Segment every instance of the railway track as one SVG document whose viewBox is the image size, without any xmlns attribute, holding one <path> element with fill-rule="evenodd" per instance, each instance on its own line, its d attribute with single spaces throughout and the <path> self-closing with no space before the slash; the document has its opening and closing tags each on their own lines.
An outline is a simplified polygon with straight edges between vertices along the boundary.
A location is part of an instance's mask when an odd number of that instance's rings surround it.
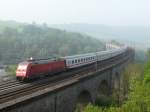
<svg viewBox="0 0 150 112">
<path fill-rule="evenodd" d="M 15 81 L 15 77 L 8 78 L 7 76 L 7 79 L 3 78 L 0 80 L 0 86 L 4 84 L 5 84 Z"/>
<path fill-rule="evenodd" d="M 1 83 L 0 88 L 1 88 L 0 90 L 1 92 L 1 89 L 14 86 L 14 85 L 18 85 L 22 83 L 16 81 L 15 79 L 14 81 L 12 81 L 5 83 Z"/>
<path fill-rule="evenodd" d="M 83 68 L 81 72 L 81 70 L 75 71 L 72 72 L 71 70 L 72 73 L 62 73 L 67 75 L 65 75 L 65 76 L 61 74 L 61 75 L 59 74 L 60 75 L 59 78 L 57 74 L 57 78 L 56 76 L 51 78 L 51 77 L 46 78 L 41 80 L 38 80 L 34 82 L 30 83 L 21 83 L 17 82 L 16 84 L 16 81 L 14 87 L 13 85 L 9 86 L 11 85 L 7 86 L 3 86 L 0 90 L 0 104 L 6 101 L 7 100 L 9 100 L 13 98 L 18 97 L 21 95 L 22 96 L 23 94 L 27 94 L 28 92 L 31 93 L 37 90 L 42 87 L 43 88 L 45 86 L 60 80 L 62 80 L 69 76 L 70 77 L 74 76 L 74 74 L 80 74 L 81 76 L 81 73 L 85 73 L 85 68 Z M 86 72 L 89 72 L 93 66 L 88 66 L 90 67 L 86 68 Z"/>
<path fill-rule="evenodd" d="M 91 72 L 95 72 L 95 65 L 90 65 L 90 66 L 82 68 L 82 71 L 81 68 L 78 70 L 68 71 L 70 72 L 58 74 L 52 77 L 47 77 L 41 80 L 38 80 L 31 83 L 22 83 L 12 80 L 6 82 L 0 83 L 0 105 L 5 102 L 7 102 L 13 99 L 24 96 L 24 95 L 28 95 L 32 93 L 43 89 L 49 87 L 51 87 L 58 84 L 58 83 L 62 83 L 69 80 L 77 79 L 77 80 L 81 78 L 86 76 L 87 74 Z M 111 58 L 111 62 L 106 64 L 101 65 L 101 63 L 98 63 L 98 68 L 101 68 L 101 70 L 105 69 L 107 66 L 112 64 L 117 61 L 115 60 L 122 57 L 120 56 L 113 58 L 112 60 Z M 121 60 L 117 60 L 118 64 Z"/>
<path fill-rule="evenodd" d="M 2 103 L 10 100 L 21 96 L 25 94 L 26 94 L 26 95 L 42 89 L 55 85 L 57 85 L 57 83 L 60 83 L 66 81 L 64 80 L 68 80 L 68 78 L 63 77 L 60 79 L 61 78 L 53 80 L 51 79 L 47 79 L 37 82 L 29 84 L 26 86 L 22 86 L 20 89 L 20 87 L 15 89 L 14 91 L 3 92 L 3 93 L 0 92 L 1 93 L 0 96 L 0 104 Z M 81 75 L 89 72 L 93 70 L 89 69 L 92 67 L 89 67 L 86 71 L 86 72 L 84 71 L 80 72 L 75 75 L 72 74 L 69 78 L 69 80 L 71 80 L 75 78 L 80 77 Z"/>
</svg>

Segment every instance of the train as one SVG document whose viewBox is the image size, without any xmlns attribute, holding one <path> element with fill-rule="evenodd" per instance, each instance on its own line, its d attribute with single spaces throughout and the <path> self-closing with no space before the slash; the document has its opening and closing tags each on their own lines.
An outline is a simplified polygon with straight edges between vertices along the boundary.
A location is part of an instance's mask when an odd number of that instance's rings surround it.
<svg viewBox="0 0 150 112">
<path fill-rule="evenodd" d="M 49 76 L 56 75 L 61 72 L 77 68 L 92 64 L 114 57 L 120 54 L 121 54 L 127 50 L 127 47 L 121 47 L 116 49 L 103 51 L 90 53 L 82 54 L 78 55 L 68 56 L 62 57 L 58 59 L 34 59 L 32 58 L 28 60 L 22 62 L 18 64 L 18 66 L 16 72 L 16 79 L 18 80 L 25 81 L 47 75 Z"/>
</svg>

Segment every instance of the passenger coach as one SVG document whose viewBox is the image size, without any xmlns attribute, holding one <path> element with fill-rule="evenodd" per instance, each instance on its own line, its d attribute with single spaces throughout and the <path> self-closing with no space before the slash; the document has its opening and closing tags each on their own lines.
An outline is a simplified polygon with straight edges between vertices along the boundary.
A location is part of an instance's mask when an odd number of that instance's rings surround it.
<svg viewBox="0 0 150 112">
<path fill-rule="evenodd" d="M 69 68 L 74 68 L 82 66 L 93 63 L 97 61 L 97 58 L 95 53 L 87 53 L 89 54 L 84 54 L 71 56 L 67 56 L 63 58 L 66 62 L 66 67 Z"/>
</svg>

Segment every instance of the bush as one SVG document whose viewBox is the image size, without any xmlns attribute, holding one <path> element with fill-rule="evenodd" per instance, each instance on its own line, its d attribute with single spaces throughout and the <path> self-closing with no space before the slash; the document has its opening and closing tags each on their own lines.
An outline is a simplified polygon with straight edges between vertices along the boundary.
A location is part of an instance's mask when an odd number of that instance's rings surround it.
<svg viewBox="0 0 150 112">
<path fill-rule="evenodd" d="M 17 67 L 16 65 L 9 65 L 6 69 L 7 74 L 11 75 L 15 75 L 16 73 L 15 74 Z"/>
</svg>

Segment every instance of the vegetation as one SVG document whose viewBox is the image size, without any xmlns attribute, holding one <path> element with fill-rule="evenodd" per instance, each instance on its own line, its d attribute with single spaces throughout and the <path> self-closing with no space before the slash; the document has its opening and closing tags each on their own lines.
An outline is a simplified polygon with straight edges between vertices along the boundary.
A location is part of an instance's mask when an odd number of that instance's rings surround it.
<svg viewBox="0 0 150 112">
<path fill-rule="evenodd" d="M 146 51 L 142 50 L 140 50 L 136 49 L 135 52 L 135 61 L 139 63 L 145 63 L 146 62 L 148 57 Z"/>
<path fill-rule="evenodd" d="M 150 43 L 149 39 L 150 35 L 149 30 L 150 28 L 145 26 L 113 26 L 98 24 L 84 24 L 80 23 L 74 24 L 75 23 L 71 24 L 56 24 L 51 26 L 56 28 L 63 29 L 64 29 L 68 31 L 79 32 L 90 35 L 90 36 L 102 39 L 106 39 L 108 40 L 113 39 L 117 40 L 121 42 L 124 42 L 131 45 L 135 45 L 143 49 L 149 47 L 149 43 Z"/>
<path fill-rule="evenodd" d="M 17 66 L 15 65 L 8 65 L 5 71 L 6 71 L 8 75 L 15 75 L 17 73 L 15 73 Z"/>
<path fill-rule="evenodd" d="M 110 43 L 116 45 L 121 46 L 121 45 L 118 41 L 114 40 L 111 40 Z"/>
<path fill-rule="evenodd" d="M 99 51 L 104 49 L 104 44 L 100 41 L 78 33 L 73 33 L 55 29 L 49 28 L 46 24 L 40 25 L 34 24 L 36 23 L 28 24 L 22 24 L 10 21 L 11 22 L 1 22 L 0 20 L 0 62 L 4 64 L 12 64 L 20 62 L 20 61 L 30 57 L 37 58 L 46 58 L 57 57 L 75 54 L 85 53 L 90 52 Z"/>
<path fill-rule="evenodd" d="M 144 67 L 142 65 L 138 64 L 131 65 L 127 68 L 123 74 L 123 80 L 121 80 L 121 84 L 119 94 L 115 91 L 114 94 L 118 94 L 113 96 L 115 96 L 119 95 L 119 97 L 114 98 L 119 101 L 120 101 L 120 103 L 116 103 L 115 101 L 115 106 L 112 102 L 112 105 L 103 106 L 101 105 L 96 104 L 94 105 L 90 104 L 85 108 L 83 112 L 150 112 L 150 88 L 149 90 L 150 84 L 150 51 L 149 53 L 149 57 L 148 61 Z"/>
</svg>

